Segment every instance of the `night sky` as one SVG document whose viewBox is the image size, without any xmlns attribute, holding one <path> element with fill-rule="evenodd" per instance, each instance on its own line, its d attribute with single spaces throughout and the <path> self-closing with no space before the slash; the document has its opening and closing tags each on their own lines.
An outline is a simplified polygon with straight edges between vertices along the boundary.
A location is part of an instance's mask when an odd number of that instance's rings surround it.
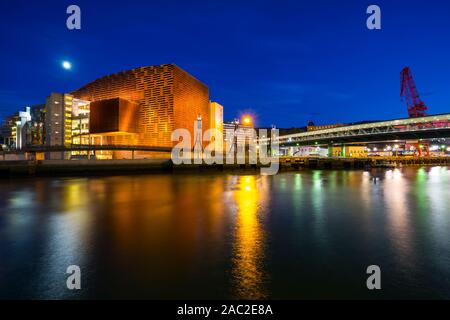
<svg viewBox="0 0 450 320">
<path fill-rule="evenodd" d="M 168 0 L 126 1 L 37 1 L 1 0 L 0 5 L 0 118 L 31 104 L 43 103 L 50 92 L 70 92 L 104 75 L 141 66 L 175 63 L 209 86 L 211 100 L 221 103 L 225 109 L 224 120 L 230 120 L 245 112 L 254 113 L 259 127 L 275 124 L 279 127 L 304 126 L 309 119 L 320 124 L 366 120 L 379 120 L 406 117 L 407 111 L 399 96 L 399 73 L 404 66 L 410 66 L 421 96 L 430 109 L 429 114 L 450 113 L 450 1 L 416 1 L 412 0 L 366 1 L 359 0 L 269 1 L 213 1 L 172 1 Z M 82 30 L 70 32 L 66 27 L 66 7 L 71 4 L 80 5 L 82 13 Z M 382 31 L 371 31 L 366 28 L 366 7 L 371 4 L 378 4 L 382 11 Z M 68 71 L 60 67 L 63 60 L 72 61 L 73 69 Z"/>
</svg>

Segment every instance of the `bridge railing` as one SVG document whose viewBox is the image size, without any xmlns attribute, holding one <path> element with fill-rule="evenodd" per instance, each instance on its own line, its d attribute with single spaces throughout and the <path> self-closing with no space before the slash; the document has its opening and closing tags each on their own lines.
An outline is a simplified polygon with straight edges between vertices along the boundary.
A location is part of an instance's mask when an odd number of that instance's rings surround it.
<svg viewBox="0 0 450 320">
<path fill-rule="evenodd" d="M 133 145 L 91 145 L 71 144 L 73 145 L 61 146 L 34 146 L 26 147 L 21 149 L 5 150 L 1 151 L 4 153 L 22 153 L 45 152 L 60 152 L 83 151 L 142 151 L 165 152 L 171 152 L 172 148 L 170 147 L 155 146 Z"/>
<path fill-rule="evenodd" d="M 353 125 L 334 128 L 294 134 L 281 136 L 275 138 L 280 143 L 312 141 L 316 140 L 325 139 L 375 135 L 399 132 L 416 132 L 431 130 L 447 129 L 450 128 L 450 114 L 443 115 L 433 116 L 426 117 L 396 120 L 370 123 L 358 125 Z M 259 141 L 265 141 L 269 139 L 262 139 Z"/>
</svg>

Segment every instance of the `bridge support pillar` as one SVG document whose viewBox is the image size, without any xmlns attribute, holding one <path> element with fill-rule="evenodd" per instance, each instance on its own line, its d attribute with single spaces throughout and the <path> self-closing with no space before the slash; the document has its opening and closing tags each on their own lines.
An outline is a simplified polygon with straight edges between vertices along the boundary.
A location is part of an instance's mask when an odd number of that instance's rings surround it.
<svg viewBox="0 0 450 320">
<path fill-rule="evenodd" d="M 294 148 L 292 147 L 288 147 L 288 156 L 293 156 L 294 154 Z"/>
<path fill-rule="evenodd" d="M 132 160 L 136 159 L 135 158 L 135 152 L 136 151 L 132 150 Z"/>
<path fill-rule="evenodd" d="M 328 144 L 328 157 L 331 157 L 329 158 L 333 157 L 333 144 Z"/>
</svg>

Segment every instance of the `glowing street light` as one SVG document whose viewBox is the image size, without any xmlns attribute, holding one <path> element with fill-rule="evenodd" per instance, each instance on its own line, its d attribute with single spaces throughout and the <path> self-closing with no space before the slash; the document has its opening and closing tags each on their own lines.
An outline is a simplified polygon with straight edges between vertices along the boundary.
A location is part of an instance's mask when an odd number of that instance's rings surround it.
<svg viewBox="0 0 450 320">
<path fill-rule="evenodd" d="M 251 125 L 252 123 L 253 122 L 251 117 L 247 115 L 242 118 L 242 123 L 245 125 Z"/>
</svg>

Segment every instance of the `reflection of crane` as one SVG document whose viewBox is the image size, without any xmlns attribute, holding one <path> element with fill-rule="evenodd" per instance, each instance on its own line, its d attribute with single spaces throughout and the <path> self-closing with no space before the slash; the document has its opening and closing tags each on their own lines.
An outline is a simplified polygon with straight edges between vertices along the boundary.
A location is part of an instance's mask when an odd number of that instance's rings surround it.
<svg viewBox="0 0 450 320">
<path fill-rule="evenodd" d="M 428 109 L 424 102 L 421 100 L 409 67 L 405 67 L 401 72 L 401 87 L 400 96 L 405 99 L 409 116 L 410 118 L 426 116 L 425 111 Z"/>
</svg>

